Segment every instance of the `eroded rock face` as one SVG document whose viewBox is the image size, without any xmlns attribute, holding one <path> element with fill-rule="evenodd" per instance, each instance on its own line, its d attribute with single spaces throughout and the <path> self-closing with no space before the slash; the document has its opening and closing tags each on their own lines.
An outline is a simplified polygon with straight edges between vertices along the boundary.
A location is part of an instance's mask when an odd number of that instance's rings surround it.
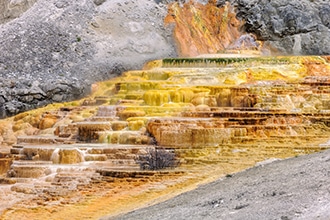
<svg viewBox="0 0 330 220">
<path fill-rule="evenodd" d="M 175 49 L 171 41 L 171 32 L 163 26 L 163 19 L 167 13 L 165 5 L 159 5 L 153 1 L 96 1 L 88 0 L 83 2 L 73 1 L 53 1 L 39 0 L 37 1 L 0 1 L 0 8 L 0 36 L 1 40 L 0 45 L 0 114 L 1 118 L 13 115 L 26 110 L 42 106 L 49 103 L 66 101 L 76 99 L 90 93 L 90 85 L 94 82 L 108 79 L 120 73 L 124 70 L 141 68 L 147 60 L 176 55 Z"/>
<path fill-rule="evenodd" d="M 267 46 L 271 48 L 273 52 L 288 54 L 329 54 L 330 48 L 329 40 L 330 26 L 329 22 L 330 6 L 328 1 L 313 1 L 305 0 L 299 1 L 277 0 L 273 1 L 263 0 L 258 1 L 242 0 L 234 0 L 233 3 L 237 6 L 238 17 L 246 21 L 245 27 L 247 32 L 256 34 L 258 39 L 264 41 Z"/>
<path fill-rule="evenodd" d="M 37 0 L 1 0 L 0 3 L 0 24 L 3 23 L 7 22 L 14 19 L 18 17 L 31 7 Z"/>
<path fill-rule="evenodd" d="M 243 25 L 243 22 L 236 19 L 236 15 L 233 6 L 226 4 L 218 8 L 215 2 L 211 1 L 206 4 L 195 2 L 196 3 L 191 2 L 181 5 L 178 3 L 169 4 L 169 13 L 165 20 L 166 24 L 174 24 L 174 36 L 178 46 L 178 50 L 181 56 L 196 56 L 202 54 L 213 54 L 231 48 L 243 33 L 241 30 Z"/>
<path fill-rule="evenodd" d="M 210 1 L 163 1 L 164 3 L 175 2 L 170 8 L 169 16 L 173 16 L 176 24 L 175 35 L 179 43 L 179 47 L 185 56 L 208 52 L 212 53 L 217 50 L 230 49 L 239 37 L 246 32 L 255 35 L 258 40 L 263 42 L 263 52 L 267 54 L 275 54 L 316 55 L 329 54 L 330 48 L 329 40 L 330 26 L 329 21 L 330 7 L 328 1 L 313 1 L 305 0 L 301 1 L 277 0 L 273 1 L 263 0 L 232 0 L 228 1 L 216 0 Z M 173 5 L 178 5 L 182 9 L 173 10 Z M 217 27 L 220 31 L 218 32 L 214 31 Z"/>
</svg>

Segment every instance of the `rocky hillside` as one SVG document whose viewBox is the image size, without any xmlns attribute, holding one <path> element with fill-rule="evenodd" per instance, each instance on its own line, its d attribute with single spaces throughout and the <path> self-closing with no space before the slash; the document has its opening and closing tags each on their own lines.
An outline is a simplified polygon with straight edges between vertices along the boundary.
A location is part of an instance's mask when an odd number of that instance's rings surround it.
<svg viewBox="0 0 330 220">
<path fill-rule="evenodd" d="M 234 0 L 233 3 L 238 8 L 237 15 L 238 17 L 246 21 L 245 28 L 247 32 L 254 33 L 259 40 L 265 41 L 265 46 L 271 48 L 273 52 L 284 54 L 310 54 L 330 54 L 330 7 L 329 0 L 271 0 Z"/>
<path fill-rule="evenodd" d="M 262 0 L 230 0 L 231 5 L 220 0 L 188 2 L 184 1 L 134 0 L 86 0 L 82 1 L 54 0 L 20 0 L 16 1 L 0 0 L 0 119 L 53 102 L 61 102 L 76 99 L 88 94 L 94 82 L 111 78 L 125 70 L 141 68 L 145 62 L 149 60 L 180 55 L 188 56 L 203 53 L 214 53 L 225 50 L 240 42 L 250 38 L 239 38 L 247 32 L 255 35 L 260 47 L 265 53 L 300 54 L 330 54 L 330 27 L 329 18 L 330 6 L 328 0 L 299 0 L 270 1 Z M 194 23 L 190 25 L 191 18 L 194 18 Z M 164 24 L 165 17 L 168 22 Z"/>
<path fill-rule="evenodd" d="M 171 39 L 171 32 L 164 27 L 163 20 L 167 13 L 166 6 L 149 0 L 137 1 L 130 0 L 126 1 L 112 1 L 96 0 L 74 1 L 58 0 L 18 1 L 0 0 L 0 52 L 0 117 L 5 117 L 50 103 L 76 99 L 89 93 L 91 84 L 96 81 L 104 80 L 119 74 L 124 70 L 140 68 L 146 61 L 163 57 L 172 57 L 177 55 Z"/>
</svg>

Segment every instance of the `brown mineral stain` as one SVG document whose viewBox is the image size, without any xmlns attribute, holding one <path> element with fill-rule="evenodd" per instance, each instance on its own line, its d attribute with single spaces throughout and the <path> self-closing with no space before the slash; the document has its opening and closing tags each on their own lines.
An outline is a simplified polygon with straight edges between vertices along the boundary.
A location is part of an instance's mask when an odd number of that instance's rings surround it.
<svg viewBox="0 0 330 220">
<path fill-rule="evenodd" d="M 210 1 L 205 5 L 191 1 L 191 2 L 183 4 L 182 8 L 178 3 L 169 4 L 169 11 L 165 21 L 166 24 L 174 24 L 174 36 L 177 43 L 178 49 L 181 56 L 196 56 L 202 54 L 208 54 L 217 53 L 226 49 L 238 39 L 243 33 L 241 29 L 244 22 L 237 19 L 233 8 L 230 4 L 226 4 L 223 8 L 216 7 L 216 1 Z"/>
</svg>

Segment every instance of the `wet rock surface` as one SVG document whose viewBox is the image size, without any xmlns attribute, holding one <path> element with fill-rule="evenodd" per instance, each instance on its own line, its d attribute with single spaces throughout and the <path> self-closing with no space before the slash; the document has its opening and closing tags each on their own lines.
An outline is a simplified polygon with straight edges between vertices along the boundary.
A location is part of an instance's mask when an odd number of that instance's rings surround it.
<svg viewBox="0 0 330 220">
<path fill-rule="evenodd" d="M 287 166 L 269 171 L 281 182 L 277 184 L 271 175 L 266 183 L 261 181 L 259 189 L 263 192 L 255 194 L 254 189 L 244 187 L 256 185 L 253 180 L 267 180 L 267 176 L 258 171 L 249 179 L 236 173 L 266 162 L 305 155 L 329 149 L 329 127 L 330 115 L 328 104 L 330 99 L 329 58 L 324 56 L 301 56 L 269 57 L 229 54 L 222 54 L 217 56 L 197 58 L 169 58 L 147 63 L 145 69 L 125 72 L 122 76 L 97 84 L 93 95 L 79 101 L 51 105 L 11 117 L 0 121 L 0 162 L 1 168 L 0 185 L 1 193 L 0 210 L 2 219 L 66 219 L 69 213 L 75 219 L 110 217 L 165 200 L 193 189 L 198 185 L 208 183 L 223 177 L 235 179 L 237 174 L 237 192 L 227 192 L 225 197 L 206 199 L 199 205 L 207 214 L 212 205 L 232 211 L 256 207 L 249 199 L 279 198 L 279 207 L 302 198 L 301 194 L 295 196 L 280 188 L 293 189 L 297 177 L 307 187 L 305 192 L 315 191 L 311 198 L 319 198 L 323 201 L 323 195 L 319 196 L 318 191 L 328 189 L 327 158 L 321 157 L 318 165 L 324 167 L 314 172 L 306 168 L 310 164 L 306 157 L 304 166 L 291 164 L 293 180 Z M 291 211 L 302 215 L 308 208 L 288 208 L 289 213 L 275 211 L 274 215 L 291 216 Z M 147 170 L 152 167 L 162 167 L 169 164 L 165 170 Z M 321 216 L 323 204 L 314 204 Z M 228 202 L 228 206 L 222 207 L 222 198 Z M 285 186 L 284 179 L 293 186 Z M 308 185 L 315 180 L 316 187 Z M 289 199 L 282 204 L 283 197 Z"/>
<path fill-rule="evenodd" d="M 165 23 L 169 25 L 174 25 L 174 29 L 173 33 L 180 56 L 197 56 L 201 54 L 211 54 L 220 52 L 230 48 L 235 50 L 235 43 L 239 44 L 239 38 L 245 33 L 241 31 L 244 22 L 237 19 L 233 5 L 227 4 L 218 8 L 216 4 L 208 3 L 209 4 L 196 3 L 192 4 L 191 2 L 185 4 L 173 3 L 168 5 L 168 14 L 165 19 Z M 255 49 L 258 47 L 256 46 L 244 49 Z M 240 45 L 242 50 L 244 47 Z"/>
</svg>

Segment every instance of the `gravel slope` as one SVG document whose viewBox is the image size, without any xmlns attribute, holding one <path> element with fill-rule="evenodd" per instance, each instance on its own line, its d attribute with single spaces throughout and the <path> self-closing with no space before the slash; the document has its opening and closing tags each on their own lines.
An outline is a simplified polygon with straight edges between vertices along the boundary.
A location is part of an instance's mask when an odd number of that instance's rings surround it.
<svg viewBox="0 0 330 220">
<path fill-rule="evenodd" d="M 122 216 L 118 216 L 113 219 L 163 219 L 161 220 L 169 219 L 173 220 L 182 219 L 249 219 L 253 220 L 262 219 L 318 219 L 325 220 L 330 219 L 330 150 L 327 151 L 285 160 L 280 160 L 266 164 L 262 164 L 242 172 L 218 180 L 214 182 L 200 187 L 195 190 L 182 194 L 165 202 L 149 207 L 131 212 Z"/>
</svg>

